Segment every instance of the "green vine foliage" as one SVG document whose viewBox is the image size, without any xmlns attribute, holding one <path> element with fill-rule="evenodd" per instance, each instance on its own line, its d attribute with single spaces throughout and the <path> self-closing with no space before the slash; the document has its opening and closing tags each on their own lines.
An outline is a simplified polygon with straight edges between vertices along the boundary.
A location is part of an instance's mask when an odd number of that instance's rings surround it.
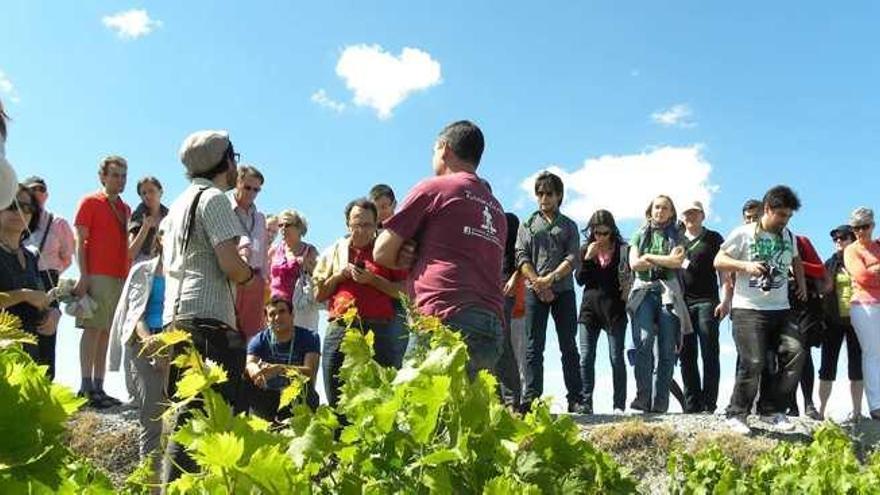
<svg viewBox="0 0 880 495">
<path fill-rule="evenodd" d="M 85 401 L 76 397 L 68 388 L 52 383 L 46 376 L 46 366 L 37 366 L 21 347 L 22 343 L 35 343 L 33 336 L 21 331 L 21 322 L 13 315 L 0 310 L 0 493 L 7 494 L 21 493 L 40 494 L 74 494 L 89 493 L 94 494 L 113 493 L 111 484 L 105 475 L 86 462 L 76 458 L 63 443 L 66 421 Z"/>
<path fill-rule="evenodd" d="M 373 335 L 352 328 L 355 312 L 345 315 L 349 328 L 343 342 L 342 397 L 337 410 L 321 405 L 315 413 L 305 406 L 299 393 L 305 385 L 305 378 L 293 376 L 290 388 L 283 392 L 282 406 L 292 402 L 293 418 L 279 427 L 246 415 L 236 416 L 211 386 L 225 380 L 225 375 L 216 365 L 203 361 L 193 349 L 178 357 L 176 363 L 188 367 L 172 409 L 187 401 L 200 400 L 203 406 L 175 436 L 195 458 L 201 472 L 187 474 L 167 487 L 171 493 L 241 493 L 442 494 L 635 493 L 635 484 L 608 454 L 599 451 L 580 437 L 576 424 L 567 416 L 551 417 L 547 403 L 538 403 L 526 417 L 513 414 L 498 402 L 494 377 L 484 371 L 471 381 L 466 370 L 467 350 L 459 335 L 443 326 L 438 319 L 411 314 L 413 331 L 422 343 L 418 353 L 399 371 L 378 365 L 373 359 Z M 185 340 L 185 333 L 167 333 L 166 346 Z"/>
<path fill-rule="evenodd" d="M 880 494 L 880 456 L 876 452 L 863 464 L 859 462 L 853 450 L 852 441 L 842 429 L 832 423 L 825 423 L 816 430 L 813 440 L 808 444 L 781 443 L 771 450 L 761 455 L 750 469 L 743 471 L 726 455 L 718 445 L 711 445 L 694 455 L 678 452 L 671 456 L 669 466 L 671 481 L 670 493 L 678 495 L 719 494 L 751 494 L 756 493 L 779 494 Z"/>
</svg>

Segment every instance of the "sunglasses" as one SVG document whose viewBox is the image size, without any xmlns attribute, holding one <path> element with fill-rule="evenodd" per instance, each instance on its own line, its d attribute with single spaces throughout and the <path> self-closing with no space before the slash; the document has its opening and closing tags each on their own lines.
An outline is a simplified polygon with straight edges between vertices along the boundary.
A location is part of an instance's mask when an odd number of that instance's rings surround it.
<svg viewBox="0 0 880 495">
<path fill-rule="evenodd" d="M 853 231 L 860 231 L 867 230 L 873 227 L 873 223 L 868 223 L 870 224 L 866 224 L 857 226 L 852 226 Z"/>
<path fill-rule="evenodd" d="M 607 230 L 596 230 L 592 233 L 596 236 L 601 236 L 603 237 L 611 235 L 611 231 Z"/>
<path fill-rule="evenodd" d="M 6 208 L 7 211 L 18 211 L 25 214 L 32 214 L 36 211 L 35 207 L 32 203 L 28 202 L 15 201 Z"/>
</svg>

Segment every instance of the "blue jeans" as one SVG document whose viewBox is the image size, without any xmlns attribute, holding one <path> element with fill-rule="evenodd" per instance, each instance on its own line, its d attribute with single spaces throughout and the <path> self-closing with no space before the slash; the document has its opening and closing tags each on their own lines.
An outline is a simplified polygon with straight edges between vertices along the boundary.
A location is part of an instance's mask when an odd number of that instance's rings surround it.
<svg viewBox="0 0 880 495">
<path fill-rule="evenodd" d="M 341 350 L 341 345 L 347 329 L 335 321 L 331 321 L 327 326 L 322 353 L 322 369 L 326 397 L 331 407 L 336 407 L 340 397 L 341 380 L 338 375 L 344 360 L 344 354 Z M 364 331 L 372 330 L 374 334 L 374 360 L 379 364 L 386 367 L 394 367 L 396 360 L 398 341 L 389 329 L 391 325 L 391 321 L 362 320 L 360 328 Z"/>
<path fill-rule="evenodd" d="M 577 318 L 574 289 L 557 294 L 551 303 L 543 303 L 530 288 L 526 294 L 526 336 L 527 340 L 524 403 L 529 404 L 534 400 L 540 398 L 543 392 L 543 363 L 548 317 L 552 313 L 560 348 L 564 380 L 567 391 L 567 399 L 569 403 L 582 403 L 582 388 L 583 390 L 579 367 L 579 355 L 576 341 L 577 325 Z"/>
<path fill-rule="evenodd" d="M 683 342 L 680 359 L 685 402 L 684 406 L 685 412 L 714 412 L 717 406 L 717 400 L 720 377 L 719 346 L 719 322 L 714 313 L 717 303 L 713 302 L 694 303 L 688 306 L 689 315 L 694 328 L 694 333 L 683 337 Z M 698 351 L 702 359 L 703 369 L 703 376 L 701 380 L 698 364 Z"/>
<path fill-rule="evenodd" d="M 663 305 L 659 290 L 648 290 L 634 315 L 632 323 L 632 336 L 635 347 L 635 374 L 637 393 L 631 407 L 642 411 L 664 412 L 668 410 L 670 389 L 676 357 L 676 348 L 679 338 L 681 320 L 671 312 L 671 305 Z M 657 358 L 656 375 L 654 367 L 654 350 L 655 340 L 657 345 Z"/>
<path fill-rule="evenodd" d="M 461 310 L 444 320 L 443 324 L 458 332 L 466 345 L 469 357 L 467 369 L 469 375 L 472 380 L 478 371 L 484 369 L 496 374 L 496 367 L 502 354 L 503 338 L 502 322 L 498 315 L 486 309 L 475 307 L 470 307 Z M 406 355 L 410 356 L 425 339 L 424 337 L 419 338 L 414 334 L 410 334 Z"/>
<path fill-rule="evenodd" d="M 608 344 L 609 358 L 612 370 L 613 388 L 613 408 L 622 410 L 626 408 L 627 381 L 626 372 L 626 363 L 624 359 L 625 335 L 627 324 L 627 318 L 620 318 L 614 324 L 614 328 L 606 329 Z M 595 372 L 596 350 L 601 328 L 588 329 L 586 325 L 580 324 L 579 329 L 580 359 L 580 372 L 583 385 L 583 394 L 584 404 L 592 408 L 595 382 Z"/>
</svg>

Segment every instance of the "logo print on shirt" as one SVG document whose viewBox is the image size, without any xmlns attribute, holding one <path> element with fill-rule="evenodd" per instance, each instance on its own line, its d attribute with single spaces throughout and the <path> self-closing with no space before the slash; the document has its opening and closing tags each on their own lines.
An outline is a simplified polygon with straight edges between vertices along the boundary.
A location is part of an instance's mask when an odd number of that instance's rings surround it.
<svg viewBox="0 0 880 495">
<path fill-rule="evenodd" d="M 497 229 L 494 226 L 493 218 L 487 206 L 484 206 L 483 211 L 483 223 L 481 227 L 484 230 L 494 235 L 497 233 Z"/>
</svg>

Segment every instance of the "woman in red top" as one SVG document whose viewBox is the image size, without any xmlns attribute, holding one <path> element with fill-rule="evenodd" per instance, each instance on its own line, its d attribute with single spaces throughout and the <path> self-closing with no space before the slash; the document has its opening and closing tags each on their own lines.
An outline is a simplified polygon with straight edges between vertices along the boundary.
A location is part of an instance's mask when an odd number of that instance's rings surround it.
<svg viewBox="0 0 880 495">
<path fill-rule="evenodd" d="M 399 347 L 396 340 L 402 337 L 393 331 L 394 308 L 393 300 L 398 298 L 406 272 L 387 268 L 374 262 L 373 250 L 378 224 L 376 206 L 367 199 L 358 199 L 348 204 L 345 211 L 349 236 L 338 240 L 320 259 L 314 275 L 318 301 L 327 301 L 330 317 L 323 344 L 323 370 L 326 396 L 330 405 L 335 407 L 338 402 L 341 382 L 338 376 L 344 357 L 339 349 L 345 334 L 345 327 L 340 318 L 353 306 L 357 309 L 359 317 L 356 324 L 362 331 L 373 330 L 375 359 L 382 366 L 395 366 L 395 353 Z"/>
</svg>

